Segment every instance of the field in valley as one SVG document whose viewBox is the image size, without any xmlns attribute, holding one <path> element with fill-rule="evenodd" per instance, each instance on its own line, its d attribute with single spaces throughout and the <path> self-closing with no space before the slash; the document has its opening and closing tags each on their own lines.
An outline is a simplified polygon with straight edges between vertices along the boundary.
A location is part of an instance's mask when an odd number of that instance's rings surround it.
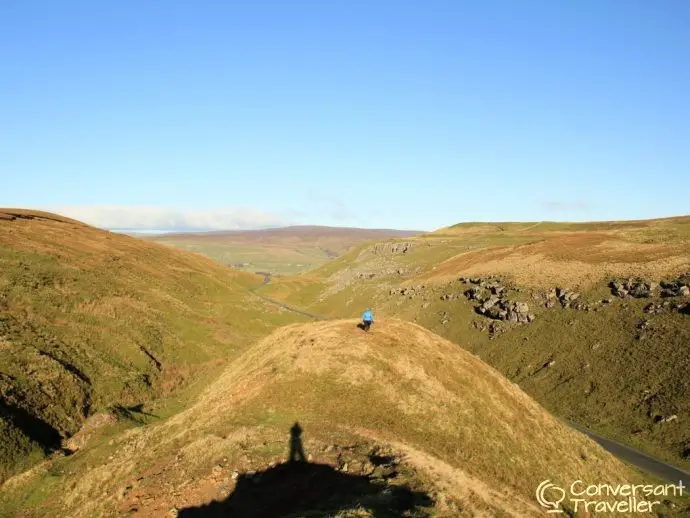
<svg viewBox="0 0 690 518">
<path fill-rule="evenodd" d="M 297 226 L 284 228 L 250 231 L 239 231 L 171 234 L 146 237 L 155 242 L 205 255 L 221 263 L 242 271 L 257 272 L 267 272 L 277 275 L 290 275 L 311 270 L 341 255 L 351 248 L 364 242 L 391 237 L 399 237 L 416 235 L 420 232 L 407 231 L 347 228 L 306 226 Z"/>
</svg>

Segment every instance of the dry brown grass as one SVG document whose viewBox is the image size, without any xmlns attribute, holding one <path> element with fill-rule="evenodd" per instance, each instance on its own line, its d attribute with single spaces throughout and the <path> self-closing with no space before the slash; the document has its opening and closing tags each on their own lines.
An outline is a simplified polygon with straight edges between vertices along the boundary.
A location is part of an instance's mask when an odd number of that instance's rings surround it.
<svg viewBox="0 0 690 518">
<path fill-rule="evenodd" d="M 638 276 L 656 278 L 681 273 L 690 269 L 690 242 L 672 243 L 642 243 L 622 239 L 614 233 L 593 232 L 559 233 L 541 235 L 536 243 L 503 247 L 494 247 L 466 252 L 440 263 L 436 268 L 421 276 L 419 280 L 433 280 L 444 281 L 458 275 L 485 275 L 498 274 L 508 276 L 524 286 L 541 287 L 561 285 L 586 287 L 607 278 L 614 276 Z"/>
<path fill-rule="evenodd" d="M 162 491 L 150 501 L 149 509 L 163 510 L 175 505 L 195 505 L 207 499 L 216 486 L 208 486 L 210 475 L 194 475 L 208 473 L 221 457 L 245 469 L 262 444 L 283 443 L 288 424 L 296 420 L 303 422 L 307 439 L 329 445 L 335 435 L 343 433 L 393 446 L 429 478 L 446 499 L 474 511 L 477 516 L 541 516 L 532 495 L 537 483 L 547 478 L 565 483 L 578 477 L 600 483 L 633 480 L 637 476 L 586 437 L 562 425 L 513 384 L 473 355 L 416 325 L 394 320 L 377 323 L 373 332 L 365 335 L 351 320 L 289 326 L 279 329 L 240 356 L 191 408 L 159 424 L 129 431 L 118 439 L 110 459 L 93 466 L 78 479 L 71 479 L 69 491 L 56 491 L 54 504 L 72 516 L 92 516 L 119 505 L 118 494 L 128 482 L 144 476 L 150 487 L 176 487 L 175 495 Z"/>
</svg>

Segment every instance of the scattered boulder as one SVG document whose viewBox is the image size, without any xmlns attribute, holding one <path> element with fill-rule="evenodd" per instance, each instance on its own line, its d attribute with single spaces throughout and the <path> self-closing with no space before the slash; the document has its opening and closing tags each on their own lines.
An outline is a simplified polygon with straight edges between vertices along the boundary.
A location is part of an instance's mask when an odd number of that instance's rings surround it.
<svg viewBox="0 0 690 518">
<path fill-rule="evenodd" d="M 690 314 L 690 303 L 673 303 L 669 300 L 665 300 L 662 302 L 650 303 L 642 310 L 646 314 L 653 315 L 658 314 L 669 313 L 667 312 L 677 311 L 682 314 Z"/>
<path fill-rule="evenodd" d="M 473 285 L 463 293 L 467 299 L 478 303 L 475 309 L 478 313 L 492 319 L 514 323 L 528 323 L 533 321 L 535 317 L 529 310 L 529 305 L 524 302 L 510 301 L 507 297 L 508 292 L 512 289 L 505 285 L 499 277 L 492 276 L 487 278 L 475 277 L 468 278 L 460 277 L 459 282 Z M 494 334 L 490 327 L 490 334 Z"/>
<path fill-rule="evenodd" d="M 488 329 L 489 331 L 489 339 L 492 340 L 496 338 L 498 336 L 506 331 L 505 327 L 503 326 L 498 322 L 491 322 Z"/>
<path fill-rule="evenodd" d="M 474 329 L 478 329 L 480 331 L 484 331 L 488 328 L 484 324 L 475 320 L 473 320 L 471 325 Z"/>
<path fill-rule="evenodd" d="M 558 287 L 555 290 L 555 296 L 560 304 L 565 308 L 569 308 L 580 296 L 580 294 L 576 292 Z"/>
<path fill-rule="evenodd" d="M 640 279 L 614 280 L 609 283 L 613 295 L 622 298 L 648 298 L 652 297 L 658 292 L 661 297 L 665 297 L 690 296 L 690 274 L 680 275 L 676 280 L 666 280 L 658 282 Z"/>
<path fill-rule="evenodd" d="M 475 300 L 480 301 L 485 300 L 485 290 L 477 286 L 474 286 L 465 292 L 465 296 L 470 300 Z"/>
<path fill-rule="evenodd" d="M 479 311 L 481 314 L 485 314 L 488 310 L 495 306 L 499 301 L 498 297 L 493 296 L 484 302 L 479 306 Z"/>
<path fill-rule="evenodd" d="M 510 301 L 506 299 L 500 299 L 493 297 L 481 304 L 477 309 L 479 313 L 495 320 L 507 321 L 514 323 L 531 323 L 535 318 L 533 314 L 529 312 L 529 308 L 528 304 L 521 302 Z"/>
<path fill-rule="evenodd" d="M 555 287 L 546 292 L 544 291 L 532 294 L 532 299 L 541 304 L 547 308 L 551 308 L 555 307 L 557 303 L 566 308 L 571 308 L 576 310 L 587 311 L 595 310 L 594 307 L 596 303 L 593 305 L 580 301 L 581 294 L 575 291 L 559 287 Z"/>
<path fill-rule="evenodd" d="M 403 296 L 407 297 L 411 299 L 418 295 L 422 295 L 423 290 L 427 287 L 424 285 L 419 285 L 415 286 L 411 286 L 400 288 L 393 288 L 389 290 L 389 295 L 393 296 L 396 295 Z"/>
<path fill-rule="evenodd" d="M 378 243 L 374 245 L 372 250 L 374 254 L 379 255 L 401 254 L 405 254 L 412 250 L 413 244 L 409 242 L 391 243 L 387 243 Z"/>
<path fill-rule="evenodd" d="M 674 421 L 678 419 L 677 415 L 674 414 L 669 416 L 668 417 L 659 415 L 655 416 L 654 421 L 658 424 L 666 423 Z"/>
</svg>

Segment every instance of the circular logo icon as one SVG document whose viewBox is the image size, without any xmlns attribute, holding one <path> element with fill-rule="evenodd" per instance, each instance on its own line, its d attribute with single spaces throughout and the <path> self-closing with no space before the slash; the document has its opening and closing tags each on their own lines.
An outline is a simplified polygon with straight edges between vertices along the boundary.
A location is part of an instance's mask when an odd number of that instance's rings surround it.
<svg viewBox="0 0 690 518">
<path fill-rule="evenodd" d="M 538 487 L 536 491 L 536 497 L 539 504 L 547 509 L 547 513 L 563 513 L 564 511 L 558 507 L 565 498 L 565 491 L 561 488 L 551 483 L 551 480 L 544 480 Z"/>
</svg>

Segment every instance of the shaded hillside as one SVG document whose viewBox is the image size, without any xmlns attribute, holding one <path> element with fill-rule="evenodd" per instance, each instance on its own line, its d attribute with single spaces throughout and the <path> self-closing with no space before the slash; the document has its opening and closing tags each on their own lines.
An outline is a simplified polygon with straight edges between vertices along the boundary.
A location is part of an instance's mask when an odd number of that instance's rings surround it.
<svg viewBox="0 0 690 518">
<path fill-rule="evenodd" d="M 145 516 L 215 516 L 234 509 L 254 511 L 240 516 L 401 516 L 401 509 L 414 510 L 414 516 L 542 516 L 533 492 L 545 478 L 562 485 L 578 479 L 600 484 L 643 480 L 583 435 L 559 423 L 517 387 L 473 355 L 418 326 L 400 321 L 380 322 L 372 334 L 362 333 L 351 320 L 287 326 L 278 330 L 239 356 L 193 406 L 166 421 L 137 429 L 68 458 L 56 459 L 48 469 L 5 485 L 5 506 L 25 505 L 19 516 L 41 516 L 49 513 L 73 516 L 135 512 Z M 52 473 L 62 473 L 38 499 L 32 488 L 43 486 Z M 300 468 L 286 463 L 288 456 L 308 462 Z M 325 492 L 322 482 L 342 490 Z"/>
<path fill-rule="evenodd" d="M 293 320 L 246 294 L 249 287 L 262 280 L 256 276 L 231 271 L 205 258 L 90 227 L 78 222 L 47 213 L 0 208 L 0 479 L 63 447 L 63 440 L 78 431 L 87 417 L 106 409 L 137 407 L 159 396 L 170 394 L 191 381 L 208 375 L 252 341 L 277 325 Z"/>
<path fill-rule="evenodd" d="M 246 231 L 227 231 L 168 234 L 156 236 L 140 236 L 154 241 L 206 255 L 222 263 L 243 270 L 255 272 L 269 272 L 275 274 L 291 274 L 312 269 L 342 254 L 351 248 L 365 242 L 394 237 L 407 237 L 420 234 L 421 232 L 383 229 L 365 229 L 342 227 L 308 226 L 293 226 L 289 227 Z"/>
<path fill-rule="evenodd" d="M 363 246 L 304 276 L 280 279 L 263 288 L 262 292 L 319 314 L 341 317 L 358 317 L 366 306 L 373 306 L 378 315 L 410 319 L 476 353 L 519 385 L 553 412 L 679 465 L 690 469 L 690 390 L 686 373 L 690 371 L 690 324 L 688 287 L 690 267 L 690 217 L 659 220 L 577 224 L 534 223 L 463 224 L 420 237 L 386 241 Z"/>
</svg>

